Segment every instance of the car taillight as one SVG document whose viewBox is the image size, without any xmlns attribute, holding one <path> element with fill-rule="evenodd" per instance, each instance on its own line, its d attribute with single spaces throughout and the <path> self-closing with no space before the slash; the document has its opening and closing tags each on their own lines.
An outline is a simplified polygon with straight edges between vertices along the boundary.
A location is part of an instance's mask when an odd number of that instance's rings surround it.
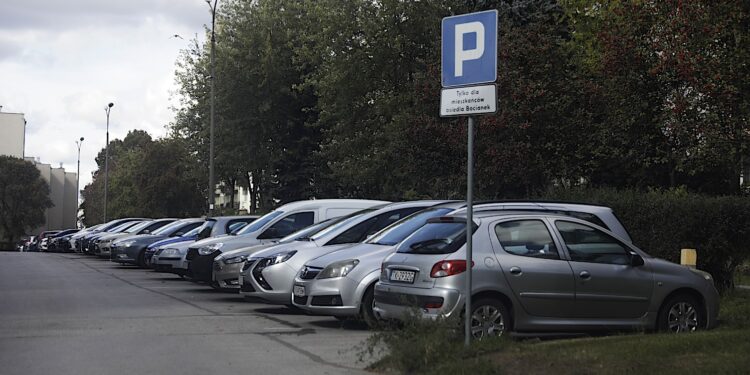
<svg viewBox="0 0 750 375">
<path fill-rule="evenodd" d="M 466 271 L 466 260 L 445 260 L 437 262 L 432 268 L 430 275 L 433 278 L 437 278 L 450 276 L 454 275 L 459 274 Z M 472 268 L 474 264 L 472 260 Z"/>
</svg>

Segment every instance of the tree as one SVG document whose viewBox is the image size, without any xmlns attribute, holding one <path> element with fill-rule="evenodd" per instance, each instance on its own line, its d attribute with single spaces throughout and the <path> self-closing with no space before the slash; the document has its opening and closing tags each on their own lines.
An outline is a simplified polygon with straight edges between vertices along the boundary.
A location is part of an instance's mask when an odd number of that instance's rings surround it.
<svg viewBox="0 0 750 375">
<path fill-rule="evenodd" d="M 5 241 L 12 242 L 20 236 L 45 222 L 45 210 L 53 205 L 49 197 L 49 186 L 42 178 L 40 173 L 33 163 L 9 156 L 0 156 L 0 227 Z"/>
<path fill-rule="evenodd" d="M 204 192 L 205 184 L 201 173 L 196 172 L 192 157 L 181 140 L 173 139 L 153 140 L 145 131 L 130 131 L 124 140 L 113 140 L 110 145 L 109 196 L 108 212 L 112 218 L 129 217 L 180 217 L 197 216 L 203 213 L 205 196 Z M 97 158 L 101 169 L 95 172 L 93 182 L 86 186 L 83 192 L 84 200 L 82 207 L 84 214 L 84 222 L 88 225 L 100 222 L 103 209 L 103 179 L 101 173 L 103 159 Z"/>
<path fill-rule="evenodd" d="M 674 187 L 683 185 L 692 190 L 715 194 L 739 193 L 739 174 L 745 167 L 747 128 L 750 106 L 747 93 L 750 89 L 748 44 L 750 17 L 750 3 L 734 1 L 670 1 L 606 2 L 591 0 L 565 0 L 565 4 L 574 26 L 574 36 L 571 47 L 579 56 L 579 65 L 592 82 L 591 86 L 600 99 L 592 121 L 596 126 L 588 139 L 595 145 L 594 158 L 596 162 L 590 164 L 590 182 L 599 186 Z"/>
</svg>

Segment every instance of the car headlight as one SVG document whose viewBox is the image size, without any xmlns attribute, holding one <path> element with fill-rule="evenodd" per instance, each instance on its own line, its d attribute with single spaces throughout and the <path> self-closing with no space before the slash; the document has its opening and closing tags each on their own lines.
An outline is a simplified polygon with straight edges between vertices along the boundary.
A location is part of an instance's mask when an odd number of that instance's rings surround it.
<svg viewBox="0 0 750 375">
<path fill-rule="evenodd" d="M 707 272 L 696 269 L 690 268 L 691 271 L 700 276 L 704 278 L 705 280 L 710 282 L 713 283 L 713 279 L 711 274 Z"/>
<path fill-rule="evenodd" d="M 247 255 L 239 255 L 241 256 L 237 256 L 225 259 L 224 262 L 226 264 L 233 264 L 240 263 L 246 261 L 247 257 Z"/>
<path fill-rule="evenodd" d="M 347 260 L 343 261 L 335 262 L 329 265 L 320 272 L 316 278 L 321 279 L 331 278 L 344 277 L 355 267 L 359 264 L 359 260 L 354 259 L 352 260 Z"/>
<path fill-rule="evenodd" d="M 285 262 L 286 261 L 296 254 L 298 252 L 295 250 L 291 250 L 293 251 L 283 252 L 277 253 L 266 258 L 267 259 L 266 264 L 265 266 L 269 266 Z"/>
<path fill-rule="evenodd" d="M 214 252 L 221 249 L 222 248 L 224 244 L 222 243 L 216 243 L 203 247 L 199 248 L 198 251 L 199 255 L 209 255 Z"/>
<path fill-rule="evenodd" d="M 123 247 L 129 247 L 133 245 L 136 241 L 134 240 L 130 240 L 126 241 L 123 242 L 119 243 L 118 242 L 118 246 Z"/>
</svg>

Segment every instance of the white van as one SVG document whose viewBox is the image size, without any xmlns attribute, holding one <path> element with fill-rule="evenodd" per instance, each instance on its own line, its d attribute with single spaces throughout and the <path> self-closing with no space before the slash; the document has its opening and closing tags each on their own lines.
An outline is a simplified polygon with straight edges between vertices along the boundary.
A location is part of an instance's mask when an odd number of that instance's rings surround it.
<svg viewBox="0 0 750 375">
<path fill-rule="evenodd" d="M 218 236 L 195 242 L 190 247 L 186 256 L 188 263 L 188 273 L 193 279 L 211 281 L 213 262 L 214 258 L 223 252 L 260 244 L 271 243 L 296 231 L 324 220 L 349 214 L 360 210 L 390 203 L 386 201 L 350 199 L 320 199 L 294 202 L 286 204 L 252 222 L 234 235 Z"/>
</svg>

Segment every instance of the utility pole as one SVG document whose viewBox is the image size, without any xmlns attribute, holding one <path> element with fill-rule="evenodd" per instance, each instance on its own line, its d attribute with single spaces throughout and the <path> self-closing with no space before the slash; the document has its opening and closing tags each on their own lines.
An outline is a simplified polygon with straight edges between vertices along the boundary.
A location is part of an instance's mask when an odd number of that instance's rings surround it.
<svg viewBox="0 0 750 375">
<path fill-rule="evenodd" d="M 110 111 L 114 104 L 110 103 L 105 107 L 106 117 L 106 134 L 105 157 L 105 180 L 104 203 L 104 215 L 103 222 L 106 223 L 108 218 L 107 214 L 108 202 L 108 158 L 109 136 L 109 125 Z"/>
<path fill-rule="evenodd" d="M 80 190 L 79 186 L 80 176 L 80 153 L 83 140 L 84 142 L 84 137 L 80 137 L 80 138 L 76 143 L 78 151 L 77 165 L 77 169 L 76 192 L 76 202 L 75 219 L 76 227 L 78 227 L 78 211 L 80 203 Z"/>
<path fill-rule="evenodd" d="M 208 206 L 208 214 L 209 216 L 213 215 L 215 200 L 215 196 L 214 153 L 214 139 L 215 117 L 215 69 L 214 65 L 215 47 L 215 20 L 218 0 L 214 0 L 212 5 L 211 0 L 205 0 L 210 8 L 212 17 L 211 30 L 210 72 L 210 114 L 209 167 Z"/>
</svg>

